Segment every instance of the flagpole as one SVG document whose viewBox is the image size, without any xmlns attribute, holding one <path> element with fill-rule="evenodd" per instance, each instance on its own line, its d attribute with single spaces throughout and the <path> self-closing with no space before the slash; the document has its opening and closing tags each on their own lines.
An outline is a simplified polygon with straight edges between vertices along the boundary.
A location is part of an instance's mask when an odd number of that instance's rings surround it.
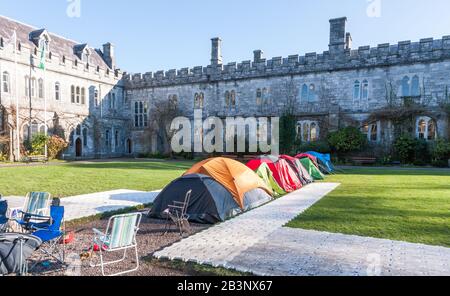
<svg viewBox="0 0 450 296">
<path fill-rule="evenodd" d="M 16 139 L 17 145 L 16 150 L 17 148 L 16 155 L 16 162 L 20 161 L 20 119 L 19 113 L 20 109 L 19 101 L 18 88 L 18 84 L 17 63 L 17 33 L 15 29 L 14 32 L 14 59 L 15 85 L 16 106 Z"/>
<path fill-rule="evenodd" d="M 43 85 L 44 105 L 44 121 L 45 135 L 46 139 L 48 135 L 47 116 L 47 98 L 46 79 L 46 64 L 45 66 L 46 60 L 46 51 L 48 44 L 46 41 L 44 48 L 41 50 L 45 51 L 43 53 L 43 61 L 44 65 L 43 69 L 44 73 L 43 81 Z M 48 156 L 48 144 L 46 140 L 45 145 L 45 157 L 47 160 Z"/>
</svg>

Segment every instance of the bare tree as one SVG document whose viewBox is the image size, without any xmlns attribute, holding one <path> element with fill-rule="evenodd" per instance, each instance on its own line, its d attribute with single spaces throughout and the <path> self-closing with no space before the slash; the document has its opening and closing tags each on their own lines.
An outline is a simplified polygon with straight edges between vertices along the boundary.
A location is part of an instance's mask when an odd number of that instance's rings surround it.
<svg viewBox="0 0 450 296">
<path fill-rule="evenodd" d="M 149 113 L 151 121 L 149 126 L 149 130 L 155 135 L 156 135 L 160 143 L 164 144 L 164 151 L 172 156 L 173 156 L 173 152 L 170 146 L 170 144 L 176 132 L 176 131 L 171 129 L 171 125 L 173 120 L 181 115 L 181 113 L 178 104 L 178 100 L 176 96 L 172 96 L 167 100 L 157 100 L 152 103 L 150 107 Z"/>
</svg>

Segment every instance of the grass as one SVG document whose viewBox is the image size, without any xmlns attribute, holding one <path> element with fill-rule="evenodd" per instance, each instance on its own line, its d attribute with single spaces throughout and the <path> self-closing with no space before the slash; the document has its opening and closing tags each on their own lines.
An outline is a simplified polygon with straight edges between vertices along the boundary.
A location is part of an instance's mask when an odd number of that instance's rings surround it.
<svg viewBox="0 0 450 296">
<path fill-rule="evenodd" d="M 11 195 L 17 195 L 22 196 L 31 191 L 44 191 L 49 192 L 54 196 L 59 196 L 64 197 L 106 191 L 121 189 L 126 189 L 148 191 L 161 189 L 170 182 L 179 177 L 188 169 L 192 166 L 193 162 L 185 161 L 118 161 L 112 162 L 73 163 L 53 165 L 14 167 L 0 167 L 0 193 L 6 196 Z"/>
<path fill-rule="evenodd" d="M 162 267 L 185 272 L 186 273 L 192 276 L 210 276 L 229 277 L 233 277 L 252 276 L 252 274 L 240 272 L 235 270 L 218 267 L 214 267 L 209 265 L 202 265 L 191 262 L 185 262 L 178 260 L 172 260 L 174 261 L 156 259 L 151 257 L 144 258 L 146 263 L 156 265 Z"/>
<path fill-rule="evenodd" d="M 307 211 L 288 224 L 289 227 L 348 234 L 405 241 L 450 247 L 450 170 L 384 169 L 366 168 L 348 170 L 344 173 L 328 177 L 325 182 L 338 182 L 342 185 Z"/>
</svg>

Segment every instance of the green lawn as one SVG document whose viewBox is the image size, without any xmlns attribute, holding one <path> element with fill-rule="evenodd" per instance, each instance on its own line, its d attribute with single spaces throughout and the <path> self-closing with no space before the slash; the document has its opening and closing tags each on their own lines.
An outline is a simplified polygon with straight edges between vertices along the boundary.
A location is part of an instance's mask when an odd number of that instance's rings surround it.
<svg viewBox="0 0 450 296">
<path fill-rule="evenodd" d="M 348 170 L 341 174 L 328 177 L 325 182 L 336 182 L 343 183 L 340 187 L 315 205 L 288 225 L 290 227 L 382 238 L 450 247 L 450 170 L 396 169 L 377 169 L 356 169 Z"/>
<path fill-rule="evenodd" d="M 49 192 L 54 196 L 60 196 L 64 197 L 82 194 L 121 189 L 127 189 L 147 191 L 161 189 L 173 180 L 180 176 L 188 169 L 192 166 L 193 162 L 155 161 L 132 161 L 124 162 L 116 161 L 118 162 L 82 163 L 72 163 L 60 165 L 30 167 L 10 167 L 0 168 L 0 193 L 6 196 L 11 195 L 24 195 L 28 192 L 33 191 L 44 191 Z"/>
</svg>

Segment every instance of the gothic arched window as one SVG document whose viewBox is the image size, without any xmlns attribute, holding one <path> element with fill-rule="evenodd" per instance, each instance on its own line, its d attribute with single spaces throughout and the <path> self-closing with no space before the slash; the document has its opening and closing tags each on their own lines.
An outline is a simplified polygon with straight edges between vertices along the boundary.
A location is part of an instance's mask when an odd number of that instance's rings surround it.
<svg viewBox="0 0 450 296">
<path fill-rule="evenodd" d="M 356 80 L 358 81 L 355 81 L 354 86 L 353 97 L 355 100 L 359 100 L 360 99 L 361 87 L 360 81 Z"/>
<path fill-rule="evenodd" d="M 257 89 L 256 96 L 256 105 L 259 106 L 263 104 L 262 97 L 262 93 L 261 89 Z"/>
<path fill-rule="evenodd" d="M 309 88 L 308 101 L 311 102 L 315 102 L 317 97 L 316 94 L 316 88 L 314 84 L 310 84 Z"/>
<path fill-rule="evenodd" d="M 417 119 L 416 128 L 416 137 L 419 139 L 423 139 L 429 141 L 431 141 L 436 140 L 437 136 L 437 128 L 436 121 L 433 119 L 429 117 L 421 117 Z"/>
<path fill-rule="evenodd" d="M 362 84 L 361 97 L 363 99 L 368 99 L 369 95 L 369 84 L 368 80 L 364 80 Z"/>
<path fill-rule="evenodd" d="M 297 124 L 297 129 L 296 127 L 298 137 L 301 141 L 306 143 L 309 142 L 314 142 L 319 140 L 320 132 L 319 123 L 316 121 L 304 120 L 306 121 L 299 121 Z"/>
<path fill-rule="evenodd" d="M 403 97 L 407 97 L 411 96 L 410 89 L 410 78 L 407 76 L 405 76 L 402 80 L 402 95 Z"/>
<path fill-rule="evenodd" d="M 419 78 L 417 75 L 413 77 L 411 83 L 411 96 L 415 96 L 416 97 L 420 96 L 420 83 Z"/>
<path fill-rule="evenodd" d="M 305 84 L 303 84 L 301 92 L 301 98 L 302 102 L 307 102 L 308 100 L 308 86 Z"/>
</svg>

